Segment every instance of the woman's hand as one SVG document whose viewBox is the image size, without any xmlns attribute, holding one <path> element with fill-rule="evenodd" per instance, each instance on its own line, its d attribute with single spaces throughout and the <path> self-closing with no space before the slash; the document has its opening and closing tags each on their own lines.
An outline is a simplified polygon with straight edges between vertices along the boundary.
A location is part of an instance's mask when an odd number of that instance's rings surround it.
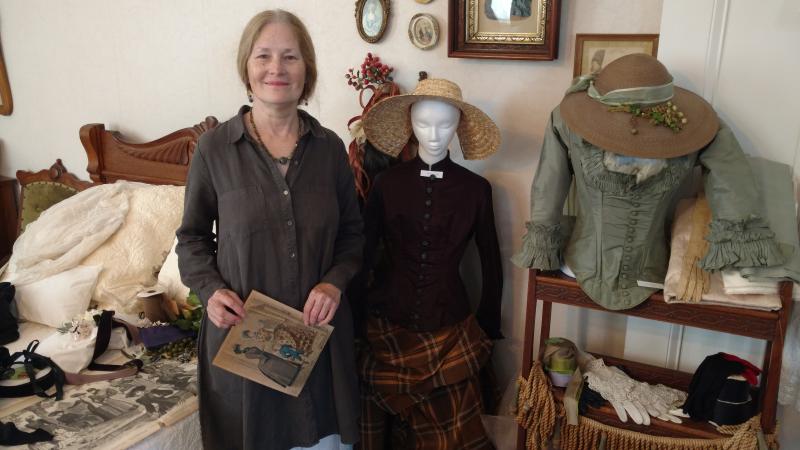
<svg viewBox="0 0 800 450">
<path fill-rule="evenodd" d="M 341 297 L 341 292 L 337 287 L 332 284 L 323 282 L 316 285 L 309 294 L 303 310 L 303 316 L 305 325 L 326 325 L 331 321 L 339 305 Z"/>
<path fill-rule="evenodd" d="M 243 306 L 243 302 L 234 291 L 227 289 L 217 289 L 209 299 L 206 311 L 210 320 L 219 328 L 226 329 L 238 324 L 244 320 L 245 314 Z"/>
</svg>

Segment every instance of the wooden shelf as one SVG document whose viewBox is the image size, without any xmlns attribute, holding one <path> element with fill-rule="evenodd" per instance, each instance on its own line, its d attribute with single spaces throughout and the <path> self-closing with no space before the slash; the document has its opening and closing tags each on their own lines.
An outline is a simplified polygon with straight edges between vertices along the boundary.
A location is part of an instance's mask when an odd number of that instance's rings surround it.
<svg viewBox="0 0 800 450">
<path fill-rule="evenodd" d="M 533 362 L 534 325 L 538 300 L 543 303 L 539 342 L 540 353 L 544 348 L 544 341 L 550 337 L 551 304 L 555 303 L 604 311 L 761 339 L 767 342 L 761 377 L 761 394 L 759 400 L 762 428 L 767 435 L 775 431 L 777 394 L 785 332 L 792 305 L 792 282 L 782 282 L 779 290 L 783 309 L 776 311 L 763 311 L 713 305 L 666 303 L 661 292 L 656 293 L 643 303 L 631 309 L 615 311 L 608 310 L 593 302 L 580 288 L 575 280 L 559 272 L 540 272 L 530 269 L 529 276 L 523 355 L 523 374 L 527 377 Z M 723 437 L 710 424 L 686 419 L 682 424 L 653 420 L 649 426 L 621 422 L 610 404 L 600 408 L 587 411 L 585 416 L 608 425 L 652 435 L 687 438 L 715 439 Z M 633 378 L 651 383 L 661 383 L 687 392 L 692 374 L 597 354 L 609 365 L 624 366 Z M 525 429 L 519 428 L 517 449 L 524 450 Z M 556 390 L 556 397 L 560 400 L 564 393 Z"/>
</svg>

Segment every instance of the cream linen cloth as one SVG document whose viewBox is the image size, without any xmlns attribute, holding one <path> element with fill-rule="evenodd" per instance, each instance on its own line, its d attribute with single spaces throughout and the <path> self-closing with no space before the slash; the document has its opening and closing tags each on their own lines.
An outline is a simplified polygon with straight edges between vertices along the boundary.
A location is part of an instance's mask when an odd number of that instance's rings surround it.
<svg viewBox="0 0 800 450">
<path fill-rule="evenodd" d="M 668 303 L 690 303 L 678 296 L 680 279 L 682 275 L 683 260 L 688 250 L 690 237 L 692 230 L 692 216 L 696 199 L 684 199 L 679 202 L 676 212 L 672 235 L 671 252 L 667 273 L 665 278 L 664 297 Z M 707 292 L 703 292 L 701 303 L 706 304 L 714 304 L 764 310 L 776 310 L 781 308 L 781 302 L 778 294 L 768 295 L 729 295 L 725 293 L 722 282 L 722 277 L 719 272 L 709 273 L 709 279 L 707 285 Z"/>
</svg>

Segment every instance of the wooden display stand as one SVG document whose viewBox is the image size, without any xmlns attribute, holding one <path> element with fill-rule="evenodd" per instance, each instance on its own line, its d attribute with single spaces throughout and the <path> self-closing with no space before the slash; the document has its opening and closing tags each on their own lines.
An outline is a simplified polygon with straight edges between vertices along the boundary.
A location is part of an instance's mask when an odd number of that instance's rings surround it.
<svg viewBox="0 0 800 450">
<path fill-rule="evenodd" d="M 605 311 L 670 323 L 684 325 L 765 340 L 767 344 L 762 368 L 760 404 L 761 424 L 765 435 L 775 431 L 778 387 L 780 375 L 783 346 L 787 323 L 791 313 L 792 303 L 792 282 L 782 282 L 779 291 L 783 308 L 778 311 L 764 311 L 712 305 L 676 303 L 666 304 L 660 291 L 639 305 L 629 310 L 610 311 L 595 303 L 582 291 L 575 280 L 557 272 L 542 272 L 532 269 L 529 274 L 522 371 L 523 376 L 528 376 L 533 362 L 534 334 L 537 300 L 543 303 L 539 342 L 540 354 L 544 346 L 544 341 L 550 337 L 550 328 L 552 303 L 556 303 Z M 655 435 L 684 438 L 696 438 L 707 439 L 724 437 L 709 424 L 685 419 L 681 425 L 654 419 L 649 426 L 637 425 L 631 422 L 621 423 L 610 404 L 601 408 L 588 410 L 585 416 L 614 427 Z M 608 365 L 623 365 L 635 379 L 652 383 L 661 383 L 687 392 L 692 374 L 600 355 L 595 355 L 605 359 Z M 518 432 L 517 449 L 524 450 L 525 430 L 520 427 Z"/>
</svg>

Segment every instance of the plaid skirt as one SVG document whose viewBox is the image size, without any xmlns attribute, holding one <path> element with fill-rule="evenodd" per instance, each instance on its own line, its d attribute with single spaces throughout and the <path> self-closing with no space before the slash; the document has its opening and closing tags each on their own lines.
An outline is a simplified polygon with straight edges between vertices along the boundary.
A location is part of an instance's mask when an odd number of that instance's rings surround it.
<svg viewBox="0 0 800 450">
<path fill-rule="evenodd" d="M 480 328 L 474 317 L 470 316 L 461 323 L 431 332 L 416 332 L 400 327 L 380 318 L 371 317 L 368 322 L 367 337 L 370 349 L 361 356 L 360 373 L 362 384 L 361 449 L 380 450 L 389 448 L 387 422 L 392 419 L 399 419 L 410 436 L 408 447 L 420 450 L 471 449 L 492 449 L 481 422 L 481 393 L 479 375 L 481 368 L 489 359 L 492 343 Z"/>
</svg>

